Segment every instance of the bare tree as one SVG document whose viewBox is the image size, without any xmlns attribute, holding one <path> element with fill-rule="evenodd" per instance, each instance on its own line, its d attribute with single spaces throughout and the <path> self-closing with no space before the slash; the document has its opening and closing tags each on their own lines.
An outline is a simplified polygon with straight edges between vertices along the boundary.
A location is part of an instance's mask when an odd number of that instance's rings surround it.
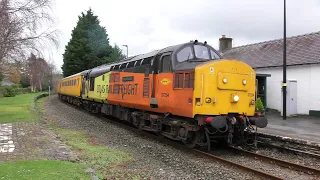
<svg viewBox="0 0 320 180">
<path fill-rule="evenodd" d="M 43 84 L 47 83 L 45 81 L 52 78 L 52 70 L 48 63 L 42 58 L 37 58 L 34 54 L 30 54 L 32 55 L 28 58 L 27 67 L 27 72 L 30 82 L 31 89 L 33 92 L 37 90 L 37 89 L 41 91 L 43 90 Z"/>
<path fill-rule="evenodd" d="M 24 59 L 32 52 L 37 52 L 39 55 L 46 48 L 50 49 L 51 46 L 54 45 L 58 48 L 58 43 L 57 38 L 59 34 L 59 30 L 52 30 L 54 19 L 51 13 L 52 7 L 52 0 L 0 0 L 0 69 L 2 64 L 6 61 L 20 61 Z"/>
</svg>

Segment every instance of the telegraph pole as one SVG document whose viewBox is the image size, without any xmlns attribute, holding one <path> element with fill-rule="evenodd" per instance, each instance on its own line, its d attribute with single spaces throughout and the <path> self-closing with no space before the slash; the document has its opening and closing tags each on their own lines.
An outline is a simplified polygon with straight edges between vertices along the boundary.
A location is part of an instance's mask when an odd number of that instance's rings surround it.
<svg viewBox="0 0 320 180">
<path fill-rule="evenodd" d="M 287 85 L 286 84 L 286 0 L 284 0 L 284 33 L 283 50 L 283 82 L 282 86 L 283 94 L 283 120 L 286 120 L 286 104 L 287 106 L 286 99 L 287 99 L 286 96 Z"/>
</svg>

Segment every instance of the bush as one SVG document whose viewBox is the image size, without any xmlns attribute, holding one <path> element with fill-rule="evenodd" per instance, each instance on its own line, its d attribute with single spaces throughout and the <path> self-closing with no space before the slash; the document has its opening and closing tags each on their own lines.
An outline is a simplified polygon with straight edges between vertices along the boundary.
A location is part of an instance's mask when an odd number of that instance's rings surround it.
<svg viewBox="0 0 320 180">
<path fill-rule="evenodd" d="M 258 110 L 264 110 L 264 106 L 261 100 L 261 98 L 257 98 L 256 105 L 256 110 L 260 111 Z"/>
<path fill-rule="evenodd" d="M 15 89 L 12 87 L 7 87 L 6 86 L 5 91 L 3 94 L 4 97 L 15 97 L 16 95 Z"/>
<path fill-rule="evenodd" d="M 14 84 L 10 86 L 15 89 L 18 88 L 22 88 L 22 85 L 20 84 Z"/>
</svg>

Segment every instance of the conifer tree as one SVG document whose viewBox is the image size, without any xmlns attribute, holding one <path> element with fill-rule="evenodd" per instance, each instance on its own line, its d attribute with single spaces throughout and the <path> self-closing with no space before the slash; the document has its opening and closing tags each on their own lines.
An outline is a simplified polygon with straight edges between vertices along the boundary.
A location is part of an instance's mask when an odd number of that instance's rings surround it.
<svg viewBox="0 0 320 180">
<path fill-rule="evenodd" d="M 65 49 L 63 56 L 63 63 L 62 68 L 64 77 L 80 72 L 84 70 L 90 69 L 95 67 L 112 61 L 118 60 L 121 58 L 121 54 L 116 54 L 117 50 L 112 47 L 109 43 L 109 38 L 107 33 L 105 27 L 100 26 L 100 22 L 97 16 L 95 16 L 90 8 L 85 14 L 83 13 L 78 17 L 78 21 L 76 26 L 72 32 L 72 36 L 68 44 Z"/>
</svg>

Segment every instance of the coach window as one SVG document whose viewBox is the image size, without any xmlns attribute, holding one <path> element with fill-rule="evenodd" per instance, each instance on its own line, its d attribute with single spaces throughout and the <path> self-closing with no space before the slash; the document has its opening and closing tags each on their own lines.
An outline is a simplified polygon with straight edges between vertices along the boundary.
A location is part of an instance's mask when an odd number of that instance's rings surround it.
<svg viewBox="0 0 320 180">
<path fill-rule="evenodd" d="M 163 57 L 162 55 L 161 64 L 161 72 L 170 72 L 171 70 L 171 56 L 169 55 L 164 55 Z"/>
<path fill-rule="evenodd" d="M 177 58 L 178 62 L 182 62 L 190 59 L 193 59 L 194 57 L 192 50 L 193 49 L 189 46 L 187 47 L 186 47 L 181 50 L 177 53 Z"/>
</svg>

